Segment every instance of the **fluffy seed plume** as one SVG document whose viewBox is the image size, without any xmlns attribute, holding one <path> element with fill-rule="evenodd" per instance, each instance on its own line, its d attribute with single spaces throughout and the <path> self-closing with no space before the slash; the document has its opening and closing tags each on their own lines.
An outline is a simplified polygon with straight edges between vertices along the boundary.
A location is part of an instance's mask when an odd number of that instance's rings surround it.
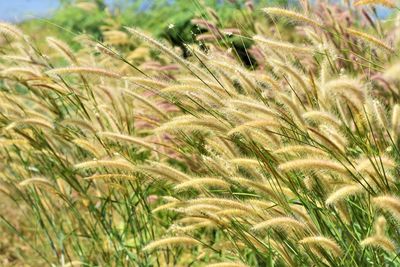
<svg viewBox="0 0 400 267">
<path fill-rule="evenodd" d="M 101 180 L 114 179 L 131 180 L 137 180 L 137 176 L 124 174 L 120 174 L 116 173 L 117 174 L 98 174 L 87 177 L 85 177 L 85 179 L 90 180 Z"/>
<path fill-rule="evenodd" d="M 150 251 L 160 247 L 171 246 L 181 245 L 190 246 L 202 244 L 199 241 L 193 238 L 188 237 L 184 236 L 179 236 L 177 237 L 170 237 L 154 241 L 147 245 L 143 248 L 143 251 Z"/>
<path fill-rule="evenodd" d="M 253 37 L 253 40 L 261 44 L 266 46 L 271 49 L 279 49 L 282 51 L 290 53 L 299 54 L 313 54 L 314 50 L 313 48 L 303 46 L 295 45 L 294 45 L 290 43 L 279 41 L 268 39 L 262 36 L 258 35 L 257 35 Z"/>
<path fill-rule="evenodd" d="M 315 154 L 323 155 L 327 156 L 327 153 L 322 150 L 315 147 L 302 145 L 291 145 L 280 148 L 274 151 L 274 154 L 302 154 L 317 155 Z"/>
<path fill-rule="evenodd" d="M 335 127 L 339 127 L 338 128 L 343 124 L 339 121 L 340 120 L 333 115 L 327 112 L 322 111 L 318 111 L 314 110 L 316 111 L 311 111 L 303 113 L 302 115 L 304 119 L 315 121 L 322 123 L 326 123 L 330 124 Z"/>
<path fill-rule="evenodd" d="M 356 184 L 358 185 L 348 185 L 343 187 L 338 190 L 334 191 L 331 195 L 330 194 L 326 201 L 326 205 L 333 205 L 347 197 L 363 192 L 364 189 L 363 189 L 362 185 Z"/>
<path fill-rule="evenodd" d="M 211 130 L 219 132 L 227 132 L 227 127 L 214 117 L 210 116 L 204 116 L 201 118 L 197 118 L 190 115 L 185 115 L 176 118 L 167 122 L 163 124 L 154 131 L 158 132 L 167 131 L 188 130 L 192 130 L 207 131 Z"/>
<path fill-rule="evenodd" d="M 384 236 L 385 234 L 385 230 L 387 221 L 386 220 L 384 216 L 379 216 L 375 223 L 374 227 L 375 229 L 375 234 L 379 236 Z"/>
<path fill-rule="evenodd" d="M 297 171 L 306 170 L 328 170 L 344 174 L 347 174 L 347 170 L 344 166 L 340 164 L 327 159 L 318 159 L 310 158 L 308 159 L 300 159 L 289 161 L 285 163 L 279 165 L 279 169 L 283 171 L 290 171 L 299 170 Z"/>
<path fill-rule="evenodd" d="M 190 176 L 183 172 L 171 167 L 166 164 L 157 162 L 150 162 L 150 166 L 140 166 L 140 170 L 144 171 L 143 172 L 158 176 L 159 177 L 166 178 L 171 180 L 175 182 L 183 182 L 188 181 L 192 179 Z"/>
<path fill-rule="evenodd" d="M 67 44 L 60 40 L 56 39 L 52 37 L 47 37 L 46 39 L 47 43 L 63 56 L 68 61 L 76 64 L 77 62 L 75 55 L 73 53 Z"/>
<path fill-rule="evenodd" d="M 392 129 L 391 132 L 392 137 L 394 141 L 397 141 L 398 135 L 398 134 L 400 131 L 400 106 L 399 104 L 395 104 L 392 111 L 391 122 Z"/>
<path fill-rule="evenodd" d="M 340 79 L 336 79 L 330 81 L 324 85 L 324 90 L 327 92 L 331 93 L 338 94 L 351 97 L 356 96 L 359 100 L 362 103 L 365 98 L 365 90 L 361 81 L 358 80 L 345 77 L 341 77 Z"/>
<path fill-rule="evenodd" d="M 97 146 L 87 140 L 83 139 L 73 139 L 75 140 L 71 141 L 81 148 L 89 152 L 95 156 L 96 158 L 100 158 L 101 156 L 101 155 Z"/>
<path fill-rule="evenodd" d="M 209 186 L 223 188 L 229 188 L 230 184 L 225 181 L 218 178 L 206 177 L 204 178 L 200 178 L 192 179 L 183 183 L 181 183 L 175 186 L 175 189 L 179 191 L 182 190 L 190 188 L 197 188 L 198 186 L 202 187 L 205 186 Z"/>
<path fill-rule="evenodd" d="M 388 80 L 393 81 L 398 81 L 399 79 L 400 67 L 400 62 L 397 62 L 393 64 L 392 65 L 387 67 L 383 73 L 383 77 Z"/>
<path fill-rule="evenodd" d="M 7 130 L 12 129 L 19 126 L 37 126 L 50 129 L 53 130 L 55 129 L 53 124 L 43 119 L 39 118 L 27 118 L 29 119 L 25 119 L 15 122 L 12 123 L 5 128 Z"/>
<path fill-rule="evenodd" d="M 254 208 L 247 205 L 245 203 L 233 200 L 221 198 L 196 198 L 198 199 L 193 199 L 189 201 L 189 204 L 202 204 L 215 205 L 216 207 L 227 208 L 233 208 L 242 210 L 250 212 L 250 213 L 254 213 Z"/>
<path fill-rule="evenodd" d="M 376 158 L 370 158 L 362 159 L 357 163 L 356 170 L 359 172 L 375 173 L 377 168 L 379 171 L 383 165 L 384 170 L 390 170 L 396 168 L 396 164 L 393 159 L 383 155 L 382 155 Z"/>
<path fill-rule="evenodd" d="M 77 169 L 81 169 L 100 168 L 112 168 L 117 169 L 134 171 L 135 169 L 134 165 L 129 162 L 125 160 L 119 159 L 115 160 L 97 160 L 89 161 L 77 164 L 74 167 Z"/>
<path fill-rule="evenodd" d="M 22 31 L 15 26 L 8 23 L 2 22 L 0 22 L 0 33 L 2 33 L 12 38 L 17 39 L 23 39 L 24 35 Z"/>
<path fill-rule="evenodd" d="M 290 228 L 298 230 L 304 230 L 308 227 L 303 223 L 297 220 L 290 217 L 278 217 L 262 222 L 253 226 L 252 229 L 257 231 L 269 228 L 280 228 L 285 229 Z"/>
<path fill-rule="evenodd" d="M 53 187 L 53 185 L 47 178 L 41 177 L 35 177 L 24 180 L 18 184 L 22 187 L 24 187 L 30 185 L 35 185 L 37 184 L 47 186 Z"/>
<path fill-rule="evenodd" d="M 304 15 L 296 12 L 285 9 L 272 7 L 270 8 L 265 8 L 262 10 L 268 14 L 277 16 L 286 17 L 295 21 L 305 23 L 313 26 L 322 27 L 323 25 L 315 20 L 311 19 Z"/>
<path fill-rule="evenodd" d="M 305 245 L 305 244 L 315 246 L 319 246 L 331 252 L 336 256 L 340 256 L 342 253 L 342 251 L 339 245 L 333 240 L 329 238 L 321 236 L 311 236 L 300 240 L 299 243 Z"/>
<path fill-rule="evenodd" d="M 122 78 L 122 76 L 114 72 L 106 70 L 101 68 L 93 67 L 66 67 L 64 68 L 55 68 L 50 70 L 46 72 L 46 74 L 51 75 L 73 74 L 87 74 L 96 75 L 100 77 L 104 77 L 103 76 L 116 79 Z"/>
<path fill-rule="evenodd" d="M 394 51 L 394 49 L 382 41 L 373 36 L 368 34 L 354 29 L 349 28 L 345 31 L 352 36 L 357 37 L 363 40 L 376 46 L 377 47 L 381 48 L 393 53 Z"/>
<path fill-rule="evenodd" d="M 381 209 L 390 212 L 399 222 L 400 220 L 400 199 L 397 197 L 385 195 L 383 196 L 376 197 L 372 199 L 373 204 Z"/>
<path fill-rule="evenodd" d="M 354 6 L 374 5 L 381 5 L 390 8 L 395 8 L 396 6 L 395 2 L 391 0 L 358 0 L 354 2 Z"/>
<path fill-rule="evenodd" d="M 386 237 L 385 236 L 381 236 L 375 235 L 376 236 L 369 237 L 363 240 L 360 244 L 363 246 L 369 246 L 378 247 L 390 253 L 392 253 L 396 252 L 396 247 L 392 241 Z"/>
<path fill-rule="evenodd" d="M 107 137 L 107 138 L 116 140 L 124 142 L 130 143 L 147 148 L 151 150 L 155 149 L 154 148 L 152 145 L 146 142 L 139 138 L 121 134 L 117 133 L 109 132 L 98 132 L 98 135 L 103 137 Z"/>
</svg>

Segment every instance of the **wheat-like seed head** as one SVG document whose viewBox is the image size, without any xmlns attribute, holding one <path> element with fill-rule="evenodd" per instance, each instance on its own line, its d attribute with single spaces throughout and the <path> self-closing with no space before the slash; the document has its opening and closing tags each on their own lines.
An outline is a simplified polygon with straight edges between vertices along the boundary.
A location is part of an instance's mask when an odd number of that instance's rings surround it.
<svg viewBox="0 0 400 267">
<path fill-rule="evenodd" d="M 192 179 L 188 181 L 179 184 L 175 186 L 175 190 L 180 191 L 184 190 L 188 190 L 191 188 L 201 188 L 206 186 L 227 189 L 230 187 L 230 184 L 223 180 L 219 178 L 206 177 L 202 177 L 200 178 Z"/>
<path fill-rule="evenodd" d="M 399 222 L 400 220 L 400 201 L 398 197 L 387 195 L 382 195 L 384 196 L 379 196 L 372 199 L 373 204 L 381 209 L 390 212 Z"/>
<path fill-rule="evenodd" d="M 232 219 L 236 221 L 244 221 L 241 219 L 246 219 L 247 223 L 249 221 L 251 217 L 254 217 L 246 211 L 238 209 L 225 209 L 215 213 L 215 215 L 229 219 Z"/>
<path fill-rule="evenodd" d="M 308 158 L 310 159 L 299 159 L 286 162 L 279 165 L 279 169 L 286 172 L 291 171 L 295 171 L 295 170 L 299 171 L 306 170 L 316 170 L 314 171 L 322 170 L 326 170 L 336 172 L 340 174 L 348 175 L 348 171 L 347 170 L 343 165 L 328 159 Z"/>
<path fill-rule="evenodd" d="M 155 132 L 170 131 L 188 130 L 190 131 L 195 130 L 204 131 L 208 131 L 227 132 L 227 127 L 223 123 L 214 117 L 206 115 L 201 118 L 196 118 L 190 115 L 182 115 L 184 116 L 177 117 L 163 124 L 159 127 L 154 130 Z"/>
<path fill-rule="evenodd" d="M 280 154 L 295 155 L 299 154 L 312 155 L 316 155 L 327 156 L 328 154 L 324 151 L 318 148 L 312 146 L 300 145 L 289 145 L 278 149 L 273 152 L 275 154 Z"/>
<path fill-rule="evenodd" d="M 379 123 L 381 128 L 388 129 L 389 127 L 389 123 L 386 116 L 386 112 L 384 109 L 384 108 L 381 103 L 377 100 L 376 99 L 373 103 L 374 109 L 376 116 L 377 119 Z"/>
<path fill-rule="evenodd" d="M 284 197 L 289 199 L 291 198 L 295 198 L 295 195 L 289 188 L 278 185 L 270 181 L 270 182 L 263 181 L 261 182 L 254 181 L 244 178 L 238 177 L 231 178 L 231 179 L 239 183 L 240 185 L 248 187 L 248 188 L 264 194 L 269 198 L 274 200 L 278 202 L 282 200 Z"/>
<path fill-rule="evenodd" d="M 355 29 L 348 28 L 347 30 L 346 28 L 346 32 L 352 36 L 357 37 L 367 42 L 385 50 L 392 53 L 394 52 L 394 49 L 382 41 L 375 37 L 371 35 L 364 32 L 359 31 Z"/>
<path fill-rule="evenodd" d="M 286 63 L 279 60 L 273 60 L 272 62 L 272 66 L 279 72 L 283 75 L 288 76 L 294 85 L 299 85 L 295 87 L 301 87 L 301 90 L 302 88 L 304 94 L 310 94 L 310 90 L 309 81 L 304 77 L 305 75 L 297 68 L 291 65 Z"/>
<path fill-rule="evenodd" d="M 383 73 L 383 78 L 384 78 L 390 81 L 396 81 L 399 79 L 400 67 L 400 62 L 397 62 L 385 68 L 384 72 Z"/>
<path fill-rule="evenodd" d="M 392 159 L 384 155 L 380 155 L 379 157 L 373 158 L 362 159 L 358 161 L 356 168 L 357 171 L 359 172 L 372 173 L 376 173 L 377 170 L 382 172 L 382 167 L 384 168 L 383 171 L 388 170 L 392 170 L 396 168 L 397 167 L 396 162 Z"/>
<path fill-rule="evenodd" d="M 277 16 L 286 17 L 296 21 L 308 24 L 314 26 L 318 27 L 322 27 L 323 26 L 321 23 L 314 20 L 302 14 L 292 11 L 285 9 L 272 7 L 270 8 L 265 8 L 262 10 L 268 14 Z"/>
<path fill-rule="evenodd" d="M 134 137 L 131 136 L 118 133 L 108 132 L 97 132 L 98 136 L 120 141 L 134 144 L 139 146 L 144 147 L 150 150 L 154 150 L 154 146 L 140 138 Z"/>
<path fill-rule="evenodd" d="M 56 68 L 52 69 L 46 72 L 46 74 L 51 75 L 75 74 L 91 74 L 100 77 L 107 77 L 117 79 L 123 78 L 120 74 L 100 68 L 96 67 L 84 67 L 70 66 L 72 67 Z"/>
<path fill-rule="evenodd" d="M 77 119 L 66 119 L 62 121 L 62 124 L 67 125 L 72 125 L 77 127 L 75 128 L 81 129 L 79 130 L 85 129 L 94 134 L 97 132 L 98 132 L 97 127 L 97 125 L 93 125 L 93 122 L 87 120 Z"/>
<path fill-rule="evenodd" d="M 52 123 L 41 118 L 26 118 L 28 119 L 23 119 L 19 121 L 14 122 L 5 127 L 5 130 L 10 130 L 16 127 L 22 126 L 20 127 L 29 126 L 37 126 L 48 129 L 53 130 L 55 129 L 54 125 Z"/>
<path fill-rule="evenodd" d="M 12 76 L 17 77 L 20 79 L 23 79 L 28 81 L 32 79 L 33 80 L 40 79 L 40 78 L 42 75 L 41 74 L 36 68 L 32 67 L 12 67 L 4 69 L 3 69 L 1 73 L 3 75 L 8 75 Z"/>
<path fill-rule="evenodd" d="M 49 179 L 42 177 L 34 177 L 27 179 L 19 183 L 19 186 L 24 187 L 30 185 L 43 185 L 47 187 L 52 188 L 54 187 L 52 183 L 49 180 Z"/>
<path fill-rule="evenodd" d="M 251 99 L 231 99 L 233 100 L 228 100 L 228 105 L 232 105 L 234 107 L 239 108 L 243 108 L 247 110 L 251 110 L 253 112 L 257 111 L 265 115 L 273 118 L 277 116 L 277 115 L 276 111 L 270 108 L 259 102 L 257 102 Z"/>
<path fill-rule="evenodd" d="M 301 107 L 302 106 L 297 105 L 290 97 L 285 94 L 283 94 L 281 93 L 278 97 L 279 101 L 285 105 L 295 120 L 299 127 L 303 129 L 305 126 L 306 125 L 304 120 L 302 116 L 303 111 Z"/>
<path fill-rule="evenodd" d="M 365 99 L 366 95 L 365 94 L 365 88 L 363 88 L 363 85 L 359 80 L 342 77 L 342 78 L 329 81 L 329 82 L 324 85 L 324 89 L 325 91 L 330 93 L 342 95 L 349 98 L 352 97 L 357 97 L 357 100 L 361 103 L 363 103 Z"/>
<path fill-rule="evenodd" d="M 374 228 L 375 226 L 375 234 L 379 236 L 384 236 L 385 234 L 386 222 L 387 224 L 385 217 L 383 216 L 379 216 L 375 223 Z"/>
<path fill-rule="evenodd" d="M 139 167 L 142 171 L 150 173 L 160 177 L 167 178 L 174 182 L 183 182 L 192 180 L 192 177 L 184 172 L 160 162 L 151 161 L 148 166 L 141 166 Z"/>
<path fill-rule="evenodd" d="M 174 201 L 174 202 L 167 203 L 163 205 L 161 205 L 156 208 L 152 210 L 152 213 L 156 213 L 160 211 L 167 210 L 172 209 L 170 210 L 174 210 L 178 207 L 182 205 L 182 203 L 178 201 Z"/>
<path fill-rule="evenodd" d="M 120 159 L 116 159 L 112 160 L 96 160 L 83 162 L 75 165 L 75 169 L 83 169 L 102 168 L 110 168 L 120 170 L 134 171 L 137 170 L 134 165 L 126 160 Z"/>
<path fill-rule="evenodd" d="M 41 81 L 33 80 L 29 80 L 31 81 L 27 81 L 29 85 L 35 88 L 39 88 L 42 90 L 48 90 L 51 92 L 56 92 L 62 95 L 65 95 L 71 92 L 69 91 L 68 90 L 68 89 L 60 85 L 54 83 L 46 82 L 46 83 Z M 83 98 L 85 98 L 84 97 L 78 94 L 76 94 Z"/>
<path fill-rule="evenodd" d="M 217 207 L 224 208 L 231 208 L 243 210 L 248 212 L 251 214 L 257 214 L 255 209 L 254 208 L 249 206 L 245 203 L 229 199 L 219 198 L 213 198 L 199 197 L 201 198 L 192 199 L 187 202 L 192 205 L 195 204 L 202 204 L 213 205 Z"/>
<path fill-rule="evenodd" d="M 363 242 L 359 243 L 363 246 L 372 246 L 381 248 L 389 253 L 394 253 L 396 252 L 396 248 L 395 244 L 391 240 L 386 237 L 382 236 L 380 236 L 374 235 L 376 236 L 369 237 L 361 241 Z"/>
<path fill-rule="evenodd" d="M 338 257 L 342 254 L 343 254 L 342 250 L 338 244 L 333 240 L 329 238 L 322 236 L 310 236 L 312 237 L 307 237 L 300 240 L 299 243 L 305 245 L 319 246 L 331 252 L 337 257 Z"/>
<path fill-rule="evenodd" d="M 21 146 L 21 147 L 25 146 L 29 146 L 29 142 L 27 140 L 23 139 L 10 139 L 0 138 L 0 147 L 3 148 L 11 146 Z"/>
<path fill-rule="evenodd" d="M 348 185 L 344 186 L 330 194 L 326 201 L 325 200 L 326 205 L 334 205 L 338 202 L 343 200 L 348 197 L 351 196 L 361 193 L 365 190 L 364 189 L 361 184 L 358 184 L 354 185 Z"/>
<path fill-rule="evenodd" d="M 301 46 L 297 46 L 290 43 L 268 39 L 262 36 L 257 35 L 253 37 L 254 40 L 262 46 L 264 46 L 270 49 L 279 49 L 288 53 L 299 54 L 305 54 L 309 55 L 314 53 L 314 49 L 311 47 Z"/>
<path fill-rule="evenodd" d="M 164 119 L 168 119 L 168 115 L 154 104 L 150 101 L 144 98 L 144 97 L 129 90 L 127 90 L 126 93 L 142 103 L 147 107 L 148 107 L 157 114 Z"/>
<path fill-rule="evenodd" d="M 97 158 L 101 158 L 102 154 L 99 150 L 98 152 L 98 146 L 97 146 L 91 142 L 87 140 L 79 138 L 77 138 L 71 141 L 80 147 L 94 155 Z"/>
<path fill-rule="evenodd" d="M 6 34 L 8 36 L 15 39 L 24 39 L 24 35 L 22 31 L 20 29 L 13 25 L 5 22 L 0 22 L 0 33 Z"/>
<path fill-rule="evenodd" d="M 354 2 L 354 6 L 374 5 L 381 5 L 390 8 L 395 8 L 396 6 L 395 2 L 391 0 L 357 0 Z"/>
<path fill-rule="evenodd" d="M 395 142 L 397 141 L 399 136 L 398 134 L 400 131 L 400 106 L 399 104 L 395 104 L 392 110 L 391 121 L 391 129 L 390 133 L 392 137 L 392 138 Z"/>
<path fill-rule="evenodd" d="M 189 246 L 193 246 L 201 244 L 199 241 L 193 238 L 184 236 L 179 236 L 177 237 L 169 237 L 162 239 L 154 241 L 147 245 L 143 248 L 143 251 L 150 251 L 156 249 L 160 247 L 171 246 L 177 246 L 182 245 Z"/>
<path fill-rule="evenodd" d="M 138 178 L 138 177 L 133 175 L 121 174 L 116 173 L 114 174 L 97 174 L 87 177 L 85 177 L 85 179 L 90 180 L 101 180 L 114 179 L 131 180 L 137 180 Z"/>
<path fill-rule="evenodd" d="M 57 52 L 58 52 L 67 60 L 72 63 L 77 64 L 78 62 L 74 54 L 67 44 L 62 41 L 52 37 L 47 37 L 46 40 L 50 47 L 54 48 Z"/>
<path fill-rule="evenodd" d="M 287 229 L 291 229 L 303 232 L 304 231 L 308 229 L 307 225 L 293 218 L 289 217 L 276 217 L 260 223 L 253 225 L 252 230 L 257 231 L 259 231 L 270 228 Z"/>
<path fill-rule="evenodd" d="M 303 113 L 302 116 L 304 119 L 314 121 L 321 123 L 326 123 L 332 125 L 333 127 L 340 128 L 342 125 L 342 123 L 337 117 L 330 113 L 325 111 L 321 111 L 315 110 L 313 111 L 308 111 Z"/>
<path fill-rule="evenodd" d="M 215 228 L 215 224 L 211 221 L 210 220 L 206 220 L 204 221 L 183 227 L 179 226 L 171 226 L 171 232 L 176 233 L 186 233 L 186 234 L 190 233 L 194 231 L 198 231 L 199 229 L 206 228 L 210 229 L 211 228 Z"/>
<path fill-rule="evenodd" d="M 206 204 L 192 204 L 194 205 L 185 206 L 176 210 L 179 212 L 184 213 L 187 215 L 193 216 L 198 215 L 204 214 L 206 212 L 211 213 L 215 213 L 222 210 L 222 208 L 214 205 Z"/>
</svg>

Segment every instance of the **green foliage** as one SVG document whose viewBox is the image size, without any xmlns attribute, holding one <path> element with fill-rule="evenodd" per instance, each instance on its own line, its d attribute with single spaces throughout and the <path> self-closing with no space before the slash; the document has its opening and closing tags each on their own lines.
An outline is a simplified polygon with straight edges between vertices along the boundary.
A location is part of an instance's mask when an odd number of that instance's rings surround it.
<svg viewBox="0 0 400 267">
<path fill-rule="evenodd" d="M 102 37 L 100 27 L 104 24 L 107 17 L 107 14 L 105 10 L 99 9 L 94 12 L 89 12 L 73 6 L 68 5 L 64 7 L 57 10 L 50 20 L 53 23 L 68 31 L 79 34 L 80 33 L 86 33 L 91 35 L 99 39 Z"/>
</svg>

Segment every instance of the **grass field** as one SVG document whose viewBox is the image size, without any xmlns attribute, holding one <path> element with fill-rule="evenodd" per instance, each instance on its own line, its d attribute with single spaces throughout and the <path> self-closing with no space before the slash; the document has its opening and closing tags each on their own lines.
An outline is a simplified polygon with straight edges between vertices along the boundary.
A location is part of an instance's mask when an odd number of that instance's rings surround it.
<svg viewBox="0 0 400 267">
<path fill-rule="evenodd" d="M 400 266 L 400 186 L 399 173 L 400 151 L 400 18 L 395 0 L 361 0 L 330 4 L 325 1 L 300 1 L 288 8 L 284 1 L 232 1 L 220 4 L 215 1 L 180 1 L 166 6 L 161 1 L 149 11 L 134 13 L 138 20 L 132 20 L 128 10 L 108 10 L 101 1 L 79 1 L 62 5 L 52 18 L 24 22 L 19 25 L 0 22 L 0 266 L 198 266 L 221 267 L 270 266 Z M 376 6 L 383 6 L 394 11 L 385 21 L 378 17 Z"/>
</svg>

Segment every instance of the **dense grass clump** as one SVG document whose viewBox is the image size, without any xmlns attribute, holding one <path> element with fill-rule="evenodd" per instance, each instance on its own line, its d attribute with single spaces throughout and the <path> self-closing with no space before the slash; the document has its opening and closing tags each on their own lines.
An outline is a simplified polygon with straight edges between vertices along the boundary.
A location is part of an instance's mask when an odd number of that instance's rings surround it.
<svg viewBox="0 0 400 267">
<path fill-rule="evenodd" d="M 399 32 L 396 14 L 386 23 L 375 18 L 374 3 L 389 6 L 390 1 L 357 1 L 357 8 L 320 4 L 310 5 L 303 1 L 301 11 L 267 7 L 263 11 L 267 19 L 254 20 L 253 29 L 218 27 L 218 13 L 210 9 L 213 18 L 203 17 L 194 21 L 204 30 L 194 43 L 178 47 L 172 47 L 138 28 L 128 26 L 112 32 L 112 42 L 103 43 L 84 33 L 75 37 L 81 48 L 74 50 L 71 45 L 51 36 L 46 39 L 46 49 L 40 48 L 24 33 L 14 25 L 1 22 L 0 91 L 0 195 L 6 205 L 5 212 L 0 212 L 0 221 L 8 239 L 15 242 L 13 249 L 7 248 L 8 260 L 59 266 L 398 266 L 400 212 L 399 169 L 400 93 Z M 232 43 L 232 36 L 247 43 L 245 62 Z M 251 15 L 253 8 L 249 3 L 246 13 Z"/>
</svg>

